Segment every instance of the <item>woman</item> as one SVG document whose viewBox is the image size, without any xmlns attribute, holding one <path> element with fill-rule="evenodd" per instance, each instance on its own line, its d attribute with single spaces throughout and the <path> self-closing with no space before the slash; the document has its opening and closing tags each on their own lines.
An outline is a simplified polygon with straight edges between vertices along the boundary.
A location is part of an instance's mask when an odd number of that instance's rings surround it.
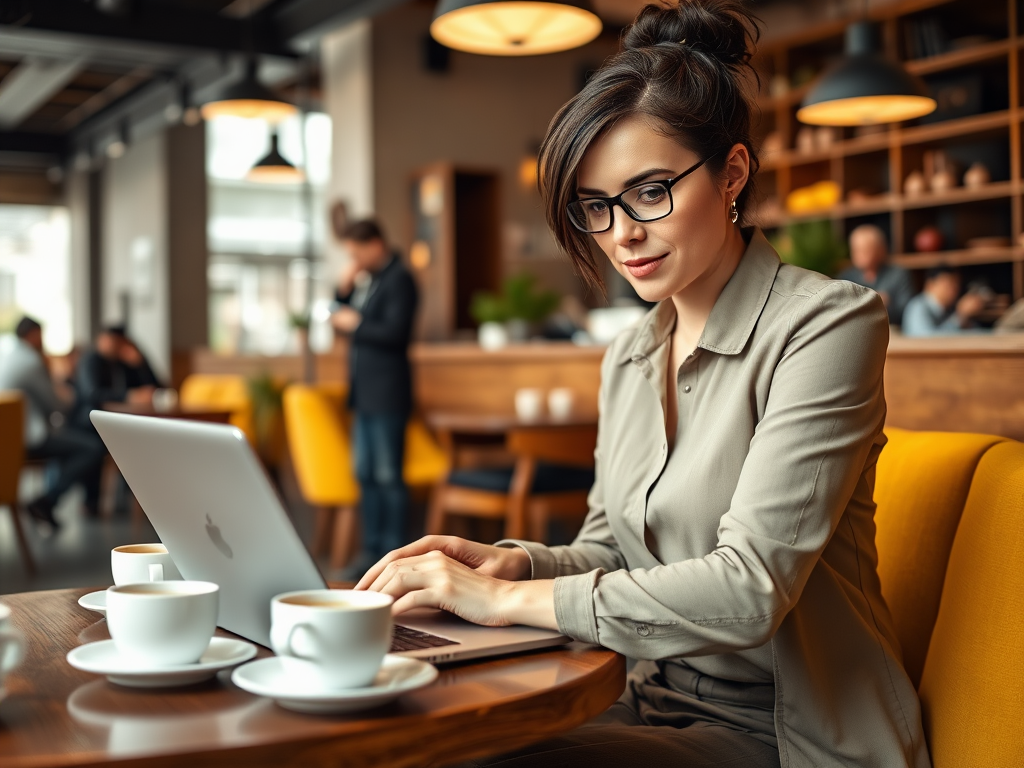
<svg viewBox="0 0 1024 768">
<path fill-rule="evenodd" d="M 695 0 L 670 8 L 647 6 L 624 36 L 623 47 L 554 118 L 541 151 L 542 186 L 551 228 L 581 274 L 596 283 L 600 272 L 588 246 L 591 238 L 644 299 L 659 302 L 639 327 L 616 338 L 603 359 L 596 483 L 586 522 L 572 546 L 549 548 L 532 542 L 502 542 L 492 547 L 444 537 L 428 537 L 386 557 L 358 585 L 394 595 L 396 613 L 417 606 L 439 606 L 483 625 L 519 623 L 552 628 L 638 659 L 621 700 L 594 724 L 495 762 L 501 765 L 556 765 L 929 766 L 918 701 L 905 671 L 876 573 L 872 500 L 875 462 L 885 441 L 882 372 L 888 335 L 886 312 L 876 293 L 783 264 L 759 232 L 739 227 L 756 169 L 743 79 L 754 29 L 737 1 Z"/>
</svg>

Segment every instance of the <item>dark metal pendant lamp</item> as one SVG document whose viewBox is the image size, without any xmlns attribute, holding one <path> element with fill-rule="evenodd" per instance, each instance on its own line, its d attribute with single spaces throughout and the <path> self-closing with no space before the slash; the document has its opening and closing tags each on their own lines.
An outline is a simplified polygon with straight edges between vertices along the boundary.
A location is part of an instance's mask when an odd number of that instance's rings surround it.
<svg viewBox="0 0 1024 768">
<path fill-rule="evenodd" d="M 936 109 L 938 103 L 929 96 L 927 88 L 922 80 L 910 74 L 899 64 L 890 60 L 877 51 L 874 26 L 863 19 L 848 26 L 846 31 L 845 56 L 839 63 L 824 73 L 817 83 L 811 88 L 797 113 L 797 119 L 804 123 L 829 126 L 852 126 L 898 122 L 927 115 Z"/>
<path fill-rule="evenodd" d="M 257 162 L 245 176 L 248 181 L 267 183 L 302 183 L 305 179 L 305 173 L 281 155 L 279 148 L 279 138 L 276 130 L 271 133 L 271 148 L 267 155 Z"/>
<path fill-rule="evenodd" d="M 251 55 L 247 63 L 245 76 L 239 81 L 224 89 L 220 97 L 203 105 L 201 110 L 204 119 L 209 120 L 219 117 L 228 116 L 263 119 L 273 124 L 277 124 L 298 112 L 295 105 L 285 102 L 257 80 L 257 58 Z"/>
</svg>

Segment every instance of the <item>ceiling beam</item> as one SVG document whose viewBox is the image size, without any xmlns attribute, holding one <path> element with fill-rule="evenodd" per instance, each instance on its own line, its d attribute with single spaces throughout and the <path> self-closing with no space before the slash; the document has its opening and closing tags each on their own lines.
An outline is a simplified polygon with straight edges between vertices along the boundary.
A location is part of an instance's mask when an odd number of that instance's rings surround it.
<svg viewBox="0 0 1024 768">
<path fill-rule="evenodd" d="M 65 60 L 31 57 L 25 59 L 0 81 L 0 129 L 8 129 L 15 128 L 73 79 L 85 64 L 85 60 L 80 58 Z"/>
<path fill-rule="evenodd" d="M 274 29 L 257 18 L 251 23 L 247 20 L 161 3 L 132 3 L 125 15 L 111 15 L 98 11 L 95 5 L 77 0 L 23 0 L 10 3 L 25 12 L 0 14 L 0 31 L 35 30 L 90 38 L 155 43 L 183 49 L 199 49 L 232 52 L 249 52 L 290 57 L 295 55 Z"/>
<path fill-rule="evenodd" d="M 66 140 L 60 136 L 0 130 L 0 153 L 13 153 L 37 155 L 60 156 L 65 152 Z"/>
<path fill-rule="evenodd" d="M 282 38 L 300 47 L 305 43 L 317 39 L 327 32 L 346 24 L 362 18 L 374 16 L 400 4 L 404 4 L 408 0 L 287 0 L 286 2 L 274 3 L 267 10 Z"/>
</svg>

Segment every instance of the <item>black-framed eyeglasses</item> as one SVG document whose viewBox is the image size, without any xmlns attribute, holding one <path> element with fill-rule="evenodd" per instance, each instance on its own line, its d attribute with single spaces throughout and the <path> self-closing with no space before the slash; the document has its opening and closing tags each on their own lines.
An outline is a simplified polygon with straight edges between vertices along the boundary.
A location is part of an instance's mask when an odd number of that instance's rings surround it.
<svg viewBox="0 0 1024 768">
<path fill-rule="evenodd" d="M 574 227 L 585 233 L 595 234 L 607 231 L 613 226 L 613 207 L 618 204 L 630 218 L 638 222 L 649 222 L 664 218 L 671 214 L 673 210 L 672 186 L 701 167 L 715 155 L 709 155 L 675 177 L 667 180 L 646 181 L 628 188 L 615 197 L 589 197 L 573 201 L 566 206 L 569 218 Z"/>
</svg>

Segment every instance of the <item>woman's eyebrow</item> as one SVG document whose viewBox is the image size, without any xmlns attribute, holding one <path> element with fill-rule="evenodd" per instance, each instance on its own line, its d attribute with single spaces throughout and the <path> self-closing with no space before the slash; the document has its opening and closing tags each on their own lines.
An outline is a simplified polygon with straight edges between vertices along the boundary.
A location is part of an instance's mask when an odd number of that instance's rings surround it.
<svg viewBox="0 0 1024 768">
<path fill-rule="evenodd" d="M 653 168 L 640 173 L 631 177 L 624 182 L 622 189 L 626 189 L 647 179 L 652 176 L 659 175 L 668 175 L 671 177 L 676 174 L 672 169 L 662 168 Z M 591 188 L 577 187 L 577 195 L 605 196 L 605 191 Z"/>
</svg>

